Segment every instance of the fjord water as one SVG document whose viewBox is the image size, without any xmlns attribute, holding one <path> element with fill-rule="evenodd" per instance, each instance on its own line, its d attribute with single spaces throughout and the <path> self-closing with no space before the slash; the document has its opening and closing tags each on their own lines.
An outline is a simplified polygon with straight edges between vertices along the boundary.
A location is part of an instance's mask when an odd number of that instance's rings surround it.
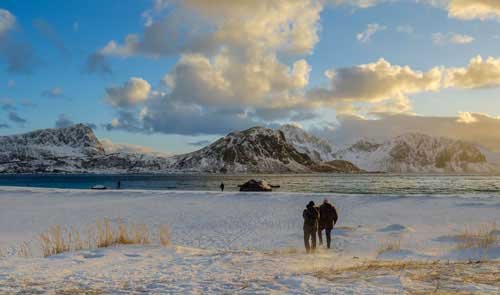
<svg viewBox="0 0 500 295">
<path fill-rule="evenodd" d="M 185 174 L 167 175 L 132 175 L 48 174 L 30 174 L 26 175 L 0 175 L 0 186 L 59 188 L 88 189 L 95 185 L 103 185 L 111 189 L 116 188 L 119 180 L 123 189 L 172 190 L 219 191 L 219 183 L 224 182 L 226 191 L 237 191 L 239 185 L 250 179 L 265 179 L 271 184 L 281 186 L 274 191 L 289 192 L 334 193 L 339 194 L 394 194 L 398 195 L 415 194 L 424 195 L 475 194 L 500 195 L 500 176 L 474 175 L 417 175 L 377 174 L 281 174 L 257 175 L 189 175 Z"/>
</svg>

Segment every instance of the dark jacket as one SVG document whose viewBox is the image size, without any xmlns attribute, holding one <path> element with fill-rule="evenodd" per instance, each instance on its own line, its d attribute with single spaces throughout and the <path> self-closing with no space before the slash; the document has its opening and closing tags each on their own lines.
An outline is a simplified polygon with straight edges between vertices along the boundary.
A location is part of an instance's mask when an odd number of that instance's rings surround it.
<svg viewBox="0 0 500 295">
<path fill-rule="evenodd" d="M 319 208 L 320 217 L 319 221 L 319 225 L 321 229 L 332 229 L 335 223 L 337 222 L 338 218 L 337 212 L 334 206 L 328 203 L 323 203 Z"/>
<path fill-rule="evenodd" d="M 316 207 L 312 206 L 308 206 L 303 212 L 304 224 L 304 230 L 316 230 L 318 227 L 318 223 L 320 215 L 318 210 Z"/>
</svg>

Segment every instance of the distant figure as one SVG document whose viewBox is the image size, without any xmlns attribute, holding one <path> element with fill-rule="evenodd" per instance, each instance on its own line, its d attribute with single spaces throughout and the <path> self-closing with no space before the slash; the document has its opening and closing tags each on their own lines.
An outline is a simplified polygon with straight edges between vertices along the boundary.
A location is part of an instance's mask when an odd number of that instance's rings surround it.
<svg viewBox="0 0 500 295">
<path fill-rule="evenodd" d="M 120 189 L 121 187 L 121 183 L 120 179 L 117 183 L 117 189 Z"/>
<path fill-rule="evenodd" d="M 224 183 L 221 182 L 220 186 L 219 186 L 221 190 L 222 193 L 224 191 L 224 187 L 225 187 Z"/>
<path fill-rule="evenodd" d="M 338 219 L 338 215 L 335 207 L 329 203 L 328 199 L 324 199 L 323 204 L 319 208 L 319 212 L 320 214 L 318 231 L 319 243 L 321 245 L 323 244 L 322 235 L 322 230 L 325 229 L 327 245 L 327 248 L 330 249 L 331 243 L 331 232 Z"/>
<path fill-rule="evenodd" d="M 304 238 L 304 242 L 307 254 L 308 253 L 314 252 L 316 248 L 316 234 L 318 230 L 318 222 L 320 215 L 318 210 L 315 206 L 314 202 L 310 201 L 307 206 L 303 212 L 304 226 L 303 224 Z M 312 245 L 309 244 L 310 240 L 312 241 Z"/>
</svg>

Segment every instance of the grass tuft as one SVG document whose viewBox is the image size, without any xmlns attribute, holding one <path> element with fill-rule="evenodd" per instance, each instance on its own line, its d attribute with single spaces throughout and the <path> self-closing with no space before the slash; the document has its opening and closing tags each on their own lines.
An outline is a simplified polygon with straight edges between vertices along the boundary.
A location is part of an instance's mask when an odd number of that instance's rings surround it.
<svg viewBox="0 0 500 295">
<path fill-rule="evenodd" d="M 59 225 L 52 226 L 47 232 L 38 235 L 43 256 L 46 257 L 61 253 L 85 249 L 104 248 L 119 245 L 129 245 L 133 244 L 146 245 L 151 243 L 150 231 L 147 225 L 143 224 L 127 224 L 124 220 L 120 219 L 114 223 L 106 217 L 102 220 L 97 220 L 93 226 L 88 226 L 85 231 L 87 237 L 82 240 L 82 234 L 75 228 L 66 229 Z M 161 245 L 166 246 L 171 245 L 170 231 L 169 227 L 165 225 L 161 225 L 159 231 L 159 241 Z M 29 253 L 29 248 L 27 244 L 23 244 L 19 252 L 20 254 Z"/>
<path fill-rule="evenodd" d="M 457 248 L 460 249 L 478 248 L 487 249 L 492 245 L 496 243 L 497 239 L 496 230 L 496 223 L 494 222 L 482 224 L 478 227 L 473 229 L 467 227 L 462 233 L 457 236 L 458 242 Z"/>
<path fill-rule="evenodd" d="M 169 226 L 165 225 L 160 225 L 159 230 L 159 234 L 160 244 L 165 247 L 169 247 L 171 244 L 171 235 Z"/>
<path fill-rule="evenodd" d="M 380 255 L 386 252 L 400 251 L 401 247 L 401 241 L 399 240 L 390 240 L 381 244 L 381 245 L 377 251 L 378 255 Z"/>
</svg>

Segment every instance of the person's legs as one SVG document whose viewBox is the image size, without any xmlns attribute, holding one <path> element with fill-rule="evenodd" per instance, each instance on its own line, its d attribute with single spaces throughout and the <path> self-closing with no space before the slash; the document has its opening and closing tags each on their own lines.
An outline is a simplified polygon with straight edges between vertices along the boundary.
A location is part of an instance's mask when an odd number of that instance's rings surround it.
<svg viewBox="0 0 500 295">
<path fill-rule="evenodd" d="M 310 235 L 310 231 L 306 229 L 304 229 L 304 243 L 306 251 L 308 254 L 310 251 L 310 246 L 309 241 Z"/>
<path fill-rule="evenodd" d="M 332 229 L 325 229 L 326 237 L 327 244 L 327 248 L 330 249 L 331 243 L 331 233 Z"/>
<path fill-rule="evenodd" d="M 313 252 L 316 248 L 316 235 L 317 229 L 316 229 L 312 231 L 311 232 L 310 236 L 311 234 L 312 244 L 312 250 Z"/>
<path fill-rule="evenodd" d="M 323 245 L 322 234 L 322 230 L 319 226 L 317 233 L 318 233 L 319 245 Z"/>
</svg>

